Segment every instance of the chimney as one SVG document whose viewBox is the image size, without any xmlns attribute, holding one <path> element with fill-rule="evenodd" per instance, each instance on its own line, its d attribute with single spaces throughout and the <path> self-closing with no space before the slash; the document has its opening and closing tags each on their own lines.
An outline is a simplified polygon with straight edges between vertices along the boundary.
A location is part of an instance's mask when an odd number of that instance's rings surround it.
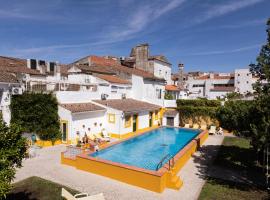
<svg viewBox="0 0 270 200">
<path fill-rule="evenodd" d="M 180 63 L 178 65 L 179 72 L 178 77 L 178 86 L 177 84 L 178 89 L 183 89 L 184 87 L 184 64 Z"/>
<path fill-rule="evenodd" d="M 141 69 L 145 71 L 149 71 L 148 61 L 149 55 L 149 46 L 146 42 L 145 44 L 140 44 L 133 48 L 131 54 L 132 57 L 135 57 L 135 68 L 137 68 Z"/>
</svg>

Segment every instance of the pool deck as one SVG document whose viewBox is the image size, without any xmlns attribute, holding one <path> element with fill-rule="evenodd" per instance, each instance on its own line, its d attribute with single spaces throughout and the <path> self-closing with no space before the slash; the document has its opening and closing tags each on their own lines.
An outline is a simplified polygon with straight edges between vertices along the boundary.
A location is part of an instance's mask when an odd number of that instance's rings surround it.
<svg viewBox="0 0 270 200">
<path fill-rule="evenodd" d="M 34 158 L 25 160 L 23 162 L 23 167 L 17 171 L 16 177 L 14 181 L 16 182 L 32 176 L 38 176 L 70 187 L 78 190 L 82 192 L 87 192 L 90 194 L 94 194 L 102 192 L 107 200 L 116 200 L 120 199 L 137 200 L 150 200 L 159 199 L 163 200 L 176 199 L 194 200 L 197 199 L 202 187 L 205 182 L 202 170 L 202 168 L 210 164 L 217 152 L 219 146 L 223 140 L 223 136 L 209 136 L 202 147 L 202 151 L 204 150 L 204 146 L 212 146 L 216 148 L 216 150 L 207 153 L 208 157 L 203 159 L 200 155 L 200 151 L 196 152 L 192 158 L 188 161 L 178 174 L 180 176 L 184 183 L 182 187 L 179 191 L 170 189 L 166 189 L 163 193 L 156 193 L 148 190 L 133 186 L 108 178 L 94 174 L 79 170 L 76 170 L 72 167 L 60 164 L 60 152 L 65 151 L 65 146 L 61 145 L 45 148 L 38 151 L 38 156 Z"/>
</svg>

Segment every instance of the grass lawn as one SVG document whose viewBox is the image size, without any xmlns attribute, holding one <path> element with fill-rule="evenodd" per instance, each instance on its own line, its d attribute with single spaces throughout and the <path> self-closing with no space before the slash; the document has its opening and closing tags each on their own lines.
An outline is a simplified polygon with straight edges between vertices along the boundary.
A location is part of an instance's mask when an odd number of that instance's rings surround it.
<svg viewBox="0 0 270 200">
<path fill-rule="evenodd" d="M 65 199 L 61 197 L 61 188 L 63 187 L 67 190 L 74 195 L 74 194 L 78 193 L 78 191 L 71 189 L 67 187 L 47 180 L 37 177 L 31 177 L 16 183 L 14 185 L 13 183 L 13 188 L 9 195 L 7 196 L 7 200 L 60 200 Z"/>
<path fill-rule="evenodd" d="M 217 166 L 222 168 L 231 170 L 238 174 L 243 174 L 252 184 L 241 183 L 237 182 L 230 181 L 217 178 L 208 178 L 207 182 L 203 187 L 199 198 L 200 200 L 217 199 L 223 200 L 228 199 L 232 200 L 261 199 L 268 199 L 268 194 L 266 190 L 262 189 L 261 185 L 263 184 L 263 175 L 262 171 L 259 166 L 256 165 L 256 154 L 252 150 L 248 139 L 241 138 L 235 137 L 225 137 L 223 143 L 213 164 Z"/>
</svg>

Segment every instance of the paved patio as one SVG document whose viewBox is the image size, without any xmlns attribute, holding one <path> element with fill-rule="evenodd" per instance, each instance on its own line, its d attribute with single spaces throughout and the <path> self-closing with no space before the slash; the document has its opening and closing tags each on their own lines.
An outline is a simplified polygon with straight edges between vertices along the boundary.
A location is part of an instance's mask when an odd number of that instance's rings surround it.
<svg viewBox="0 0 270 200">
<path fill-rule="evenodd" d="M 186 164 L 178 174 L 180 176 L 184 183 L 183 187 L 179 191 L 167 189 L 161 194 L 152 192 L 144 189 L 133 186 L 111 179 L 101 176 L 78 170 L 72 167 L 63 165 L 60 164 L 60 152 L 65 150 L 65 146 L 61 145 L 40 149 L 36 158 L 24 160 L 22 168 L 18 169 L 14 182 L 22 180 L 31 176 L 38 176 L 73 188 L 82 192 L 86 192 L 90 194 L 94 194 L 102 192 L 107 200 L 117 200 L 122 199 L 135 200 L 154 200 L 158 199 L 167 200 L 181 199 L 188 200 L 192 200 L 197 199 L 205 180 L 204 179 L 204 172 L 211 163 L 219 147 L 223 140 L 223 136 L 209 136 L 201 150 L 204 151 L 204 146 L 212 146 L 211 150 L 212 151 L 207 152 L 207 157 L 202 157 L 200 151 L 196 152 L 193 157 Z"/>
</svg>

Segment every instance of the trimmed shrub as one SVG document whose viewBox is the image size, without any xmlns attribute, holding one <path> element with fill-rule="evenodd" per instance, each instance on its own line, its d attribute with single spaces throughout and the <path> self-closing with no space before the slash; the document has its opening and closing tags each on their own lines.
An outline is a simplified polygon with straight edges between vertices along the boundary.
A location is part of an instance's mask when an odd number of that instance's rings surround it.
<svg viewBox="0 0 270 200">
<path fill-rule="evenodd" d="M 24 132 L 33 132 L 37 134 L 42 140 L 49 140 L 53 142 L 61 138 L 60 129 L 60 125 L 58 115 L 58 106 L 56 98 L 52 94 L 32 93 L 25 93 L 21 95 L 12 96 L 11 107 L 11 123 L 19 124 Z"/>
</svg>

